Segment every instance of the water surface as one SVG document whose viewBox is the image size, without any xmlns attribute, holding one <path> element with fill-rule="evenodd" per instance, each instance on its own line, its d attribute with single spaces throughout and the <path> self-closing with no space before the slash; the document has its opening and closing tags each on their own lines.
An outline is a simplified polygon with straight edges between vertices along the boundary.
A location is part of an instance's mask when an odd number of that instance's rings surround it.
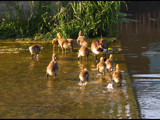
<svg viewBox="0 0 160 120">
<path fill-rule="evenodd" d="M 0 54 L 0 108 L 0 118 L 50 118 L 54 119 L 59 118 L 63 119 L 64 118 L 76 119 L 81 118 L 94 118 L 92 119 L 101 118 L 116 118 L 114 119 L 123 118 L 138 118 L 138 112 L 135 99 L 133 93 L 133 87 L 128 85 L 130 81 L 125 61 L 123 54 L 115 54 L 113 55 L 115 62 L 120 64 L 120 69 L 124 71 L 123 87 L 114 87 L 114 91 L 109 91 L 106 87 L 111 80 L 111 74 L 113 73 L 109 72 L 104 76 L 97 72 L 96 67 L 97 63 L 94 58 L 92 54 L 90 54 L 88 63 L 85 57 L 82 62 L 77 59 L 78 53 L 77 54 L 78 48 L 77 48 L 72 52 L 62 53 L 61 49 L 55 48 L 54 52 L 56 53 L 59 65 L 59 70 L 55 81 L 51 75 L 47 81 L 46 76 L 46 68 L 50 61 L 52 56 L 53 50 L 52 44 L 40 44 L 41 46 L 45 45 L 38 57 L 38 61 L 32 60 L 29 52 L 28 48 L 31 44 L 28 43 L 24 44 L 20 44 L 16 43 L 2 43 L 1 46 L 17 47 L 24 48 L 24 50 L 18 53 L 10 53 L 6 54 L 4 53 Z M 80 72 L 85 66 L 88 69 L 90 73 L 89 83 L 84 87 L 78 86 L 79 80 L 78 76 Z M 115 44 L 120 47 L 119 43 L 115 43 Z"/>
<path fill-rule="evenodd" d="M 128 12 L 132 14 L 131 18 L 135 19 L 139 22 L 132 22 L 126 23 L 121 26 L 122 33 L 120 39 L 122 43 L 123 48 L 125 55 L 128 70 L 131 75 L 132 79 L 132 85 L 135 86 L 135 93 L 137 101 L 139 105 L 140 112 L 141 118 L 147 119 L 154 119 L 152 118 L 159 119 L 160 117 L 160 109 L 159 111 L 160 105 L 160 94 L 159 90 L 160 86 L 160 66 L 159 64 L 160 58 L 160 13 L 159 4 L 160 2 L 156 1 L 151 4 L 147 4 L 147 6 L 143 5 L 142 6 L 143 2 L 137 4 L 134 8 Z M 158 4 L 155 3 L 157 2 Z"/>
</svg>

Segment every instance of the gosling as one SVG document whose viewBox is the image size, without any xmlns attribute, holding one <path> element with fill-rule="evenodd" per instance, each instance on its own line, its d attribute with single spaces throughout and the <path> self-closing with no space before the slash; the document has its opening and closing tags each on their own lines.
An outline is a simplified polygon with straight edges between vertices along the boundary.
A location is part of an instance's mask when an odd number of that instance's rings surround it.
<svg viewBox="0 0 160 120">
<path fill-rule="evenodd" d="M 37 55 L 38 55 L 41 49 L 40 45 L 34 44 L 35 45 L 31 45 L 29 48 L 29 50 L 31 54 L 32 60 L 33 58 L 34 54 L 35 55 L 35 59 L 37 59 Z"/>
<path fill-rule="evenodd" d="M 64 49 L 66 54 L 66 49 L 70 48 L 71 47 L 71 43 L 67 41 L 64 41 L 62 44 L 62 51 L 63 53 Z"/>
<path fill-rule="evenodd" d="M 112 59 L 113 55 L 111 54 L 110 53 L 109 60 L 108 58 L 105 62 L 107 67 L 107 70 L 109 70 L 113 71 L 114 63 L 114 61 Z"/>
<path fill-rule="evenodd" d="M 79 35 L 77 39 L 77 43 L 81 46 L 79 47 L 83 46 L 87 46 L 88 44 L 85 36 L 83 36 L 83 33 L 80 29 Z"/>
<path fill-rule="evenodd" d="M 102 57 L 101 56 L 100 61 L 97 65 L 97 71 L 103 73 L 104 76 L 106 69 L 106 65 L 104 61 L 104 58 Z"/>
<path fill-rule="evenodd" d="M 80 50 L 79 48 L 78 59 L 79 57 L 82 62 L 82 56 L 86 56 L 88 62 L 89 51 L 88 47 L 84 46 L 81 46 Z"/>
<path fill-rule="evenodd" d="M 89 79 L 90 74 L 89 73 L 87 69 L 88 68 L 83 68 L 85 69 L 81 71 L 79 75 L 80 81 L 80 85 L 86 85 Z"/>
<path fill-rule="evenodd" d="M 122 73 L 123 72 L 119 71 L 119 64 L 117 64 L 116 67 L 116 71 L 114 71 L 112 77 L 113 77 L 113 81 L 116 83 L 121 85 L 122 77 Z"/>
<path fill-rule="evenodd" d="M 47 67 L 46 72 L 46 73 L 47 80 L 49 75 L 54 75 L 54 78 L 56 78 L 57 73 L 59 69 L 58 61 L 57 60 L 55 54 L 52 55 L 52 60 L 51 61 Z"/>
<path fill-rule="evenodd" d="M 63 38 L 62 37 L 60 31 L 58 34 L 57 32 L 58 42 L 63 51 L 63 44 L 64 42 L 68 42 L 67 39 Z"/>
</svg>

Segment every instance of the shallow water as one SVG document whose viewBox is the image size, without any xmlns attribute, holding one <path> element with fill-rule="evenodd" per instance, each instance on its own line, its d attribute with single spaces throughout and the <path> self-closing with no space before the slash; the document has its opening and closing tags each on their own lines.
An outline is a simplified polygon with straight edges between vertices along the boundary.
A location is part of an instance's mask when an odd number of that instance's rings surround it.
<svg viewBox="0 0 160 120">
<path fill-rule="evenodd" d="M 31 44 L 28 43 L 24 44 L 20 44 L 14 43 L 2 43 L 1 46 L 10 46 L 20 48 L 24 48 L 24 50 L 17 53 L 0 54 L 0 93 L 0 118 L 50 118 L 54 119 L 59 118 L 76 118 L 107 118 L 138 118 L 138 114 L 135 99 L 133 93 L 133 87 L 127 85 L 130 83 L 130 79 L 129 79 L 125 61 L 123 54 L 116 54 L 113 56 L 116 63 L 120 63 L 120 69 L 124 71 L 123 87 L 118 87 L 114 86 L 114 90 L 109 90 L 105 87 L 110 83 L 111 77 L 111 72 L 107 73 L 104 76 L 97 72 L 96 67 L 97 63 L 94 58 L 92 54 L 90 54 L 88 63 L 85 58 L 81 62 L 77 58 L 78 54 L 77 53 L 78 47 L 73 52 L 67 51 L 67 53 L 62 53 L 61 49 L 55 48 L 54 52 L 56 53 L 59 65 L 59 70 L 55 81 L 51 75 L 47 81 L 46 76 L 46 68 L 50 61 L 52 56 L 53 50 L 52 44 L 40 44 L 41 46 L 45 45 L 38 57 L 38 61 L 32 60 L 29 52 L 28 48 Z M 80 72 L 85 66 L 90 72 L 90 78 L 88 84 L 84 87 L 78 86 L 79 80 L 78 76 Z M 115 46 L 120 44 L 118 43 L 114 43 Z"/>
</svg>

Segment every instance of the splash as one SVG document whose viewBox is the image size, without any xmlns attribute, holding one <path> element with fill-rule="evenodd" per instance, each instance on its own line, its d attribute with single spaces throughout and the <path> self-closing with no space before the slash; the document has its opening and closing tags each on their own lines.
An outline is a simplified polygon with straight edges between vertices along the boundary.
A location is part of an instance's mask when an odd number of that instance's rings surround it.
<svg viewBox="0 0 160 120">
<path fill-rule="evenodd" d="M 78 85 L 82 86 L 86 86 L 88 82 L 83 82 L 85 83 L 79 82 Z"/>
<path fill-rule="evenodd" d="M 107 87 L 105 87 L 109 90 L 107 91 L 113 91 L 114 90 L 113 85 L 113 83 L 109 83 Z"/>
</svg>

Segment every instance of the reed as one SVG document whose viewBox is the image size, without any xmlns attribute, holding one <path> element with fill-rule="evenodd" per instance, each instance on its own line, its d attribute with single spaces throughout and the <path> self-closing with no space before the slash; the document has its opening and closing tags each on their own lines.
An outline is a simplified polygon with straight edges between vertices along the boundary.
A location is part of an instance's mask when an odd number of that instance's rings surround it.
<svg viewBox="0 0 160 120">
<path fill-rule="evenodd" d="M 119 23 L 123 21 L 125 15 L 127 14 L 121 13 L 121 10 L 122 6 L 127 5 L 126 2 L 122 1 L 75 1 L 73 2 L 69 2 L 68 5 L 61 7 L 59 11 L 55 16 L 54 20 L 59 22 L 55 25 L 54 31 L 63 33 L 65 37 L 70 37 L 74 38 L 77 37 L 77 34 L 79 30 L 83 30 L 84 31 L 84 35 L 90 37 L 96 37 L 100 35 L 107 36 L 115 36 L 117 32 L 119 25 Z"/>
</svg>

